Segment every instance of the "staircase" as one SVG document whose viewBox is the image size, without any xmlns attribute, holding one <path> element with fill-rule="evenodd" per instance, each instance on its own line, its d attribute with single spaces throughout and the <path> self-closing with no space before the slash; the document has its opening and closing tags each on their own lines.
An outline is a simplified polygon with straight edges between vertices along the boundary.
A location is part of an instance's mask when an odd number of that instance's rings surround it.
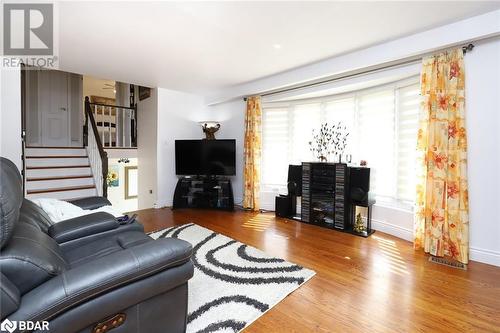
<svg viewBox="0 0 500 333">
<path fill-rule="evenodd" d="M 26 147 L 25 152 L 26 178 L 26 198 L 55 198 L 65 200 L 75 199 L 97 195 L 95 183 L 86 149 L 82 147 Z"/>
</svg>

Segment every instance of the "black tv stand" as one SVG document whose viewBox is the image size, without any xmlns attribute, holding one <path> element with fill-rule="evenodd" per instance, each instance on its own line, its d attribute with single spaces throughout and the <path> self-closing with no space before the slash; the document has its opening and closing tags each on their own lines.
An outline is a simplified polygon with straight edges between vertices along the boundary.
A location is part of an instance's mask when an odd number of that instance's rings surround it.
<svg viewBox="0 0 500 333">
<path fill-rule="evenodd" d="M 234 210 L 234 199 L 231 181 L 228 177 L 210 176 L 192 176 L 179 178 L 174 194 L 173 209 L 184 208 L 194 208 L 215 209 L 226 210 L 230 211 Z"/>
</svg>

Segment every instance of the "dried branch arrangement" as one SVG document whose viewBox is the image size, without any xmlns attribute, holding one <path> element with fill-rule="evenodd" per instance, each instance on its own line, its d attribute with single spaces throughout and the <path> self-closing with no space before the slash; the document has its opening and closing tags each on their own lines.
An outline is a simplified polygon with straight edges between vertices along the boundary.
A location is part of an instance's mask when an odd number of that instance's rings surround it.
<svg viewBox="0 0 500 333">
<path fill-rule="evenodd" d="M 335 160 L 341 161 L 341 157 L 347 145 L 347 138 L 349 134 L 346 126 L 339 122 L 330 126 L 327 122 L 322 124 L 318 133 L 313 129 L 312 134 L 313 140 L 309 142 L 310 150 L 317 159 L 321 162 L 327 162 L 330 156 L 334 156 Z"/>
</svg>

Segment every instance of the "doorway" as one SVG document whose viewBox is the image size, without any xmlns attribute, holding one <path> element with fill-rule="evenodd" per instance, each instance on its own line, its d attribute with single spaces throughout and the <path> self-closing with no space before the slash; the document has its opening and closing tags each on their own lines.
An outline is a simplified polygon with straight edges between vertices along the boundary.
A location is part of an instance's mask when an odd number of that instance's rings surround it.
<svg viewBox="0 0 500 333">
<path fill-rule="evenodd" d="M 82 146 L 83 107 L 82 102 L 82 75 L 53 70 L 43 70 L 26 67 L 24 75 L 24 92 L 26 145 L 32 147 L 63 147 Z"/>
</svg>

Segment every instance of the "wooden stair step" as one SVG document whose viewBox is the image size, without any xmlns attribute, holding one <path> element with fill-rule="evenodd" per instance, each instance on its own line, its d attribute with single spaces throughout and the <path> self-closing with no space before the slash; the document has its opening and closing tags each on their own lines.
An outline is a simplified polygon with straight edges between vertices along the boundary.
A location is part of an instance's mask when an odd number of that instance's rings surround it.
<svg viewBox="0 0 500 333">
<path fill-rule="evenodd" d="M 27 159 L 44 159 L 61 158 L 87 158 L 87 156 L 81 155 L 55 155 L 51 156 L 47 155 L 48 156 L 26 156 Z"/>
<path fill-rule="evenodd" d="M 70 168 L 86 168 L 91 166 L 89 165 L 72 165 L 68 166 L 30 166 L 26 167 L 27 170 L 36 169 L 51 169 Z"/>
<path fill-rule="evenodd" d="M 49 177 L 31 178 L 27 178 L 27 181 L 40 181 L 59 180 L 74 179 L 87 178 L 91 178 L 94 176 L 90 175 L 75 175 L 73 176 L 61 176 Z"/>
<path fill-rule="evenodd" d="M 45 189 L 29 190 L 28 189 L 27 194 L 48 193 L 55 192 L 60 192 L 78 190 L 91 189 L 95 189 L 95 185 L 85 185 L 81 186 L 65 187 L 57 188 Z"/>
<path fill-rule="evenodd" d="M 45 147 L 39 146 L 27 146 L 24 148 L 33 149 L 84 149 L 84 147 L 80 147 L 70 146 L 67 147 L 63 146 L 49 146 Z"/>
</svg>

